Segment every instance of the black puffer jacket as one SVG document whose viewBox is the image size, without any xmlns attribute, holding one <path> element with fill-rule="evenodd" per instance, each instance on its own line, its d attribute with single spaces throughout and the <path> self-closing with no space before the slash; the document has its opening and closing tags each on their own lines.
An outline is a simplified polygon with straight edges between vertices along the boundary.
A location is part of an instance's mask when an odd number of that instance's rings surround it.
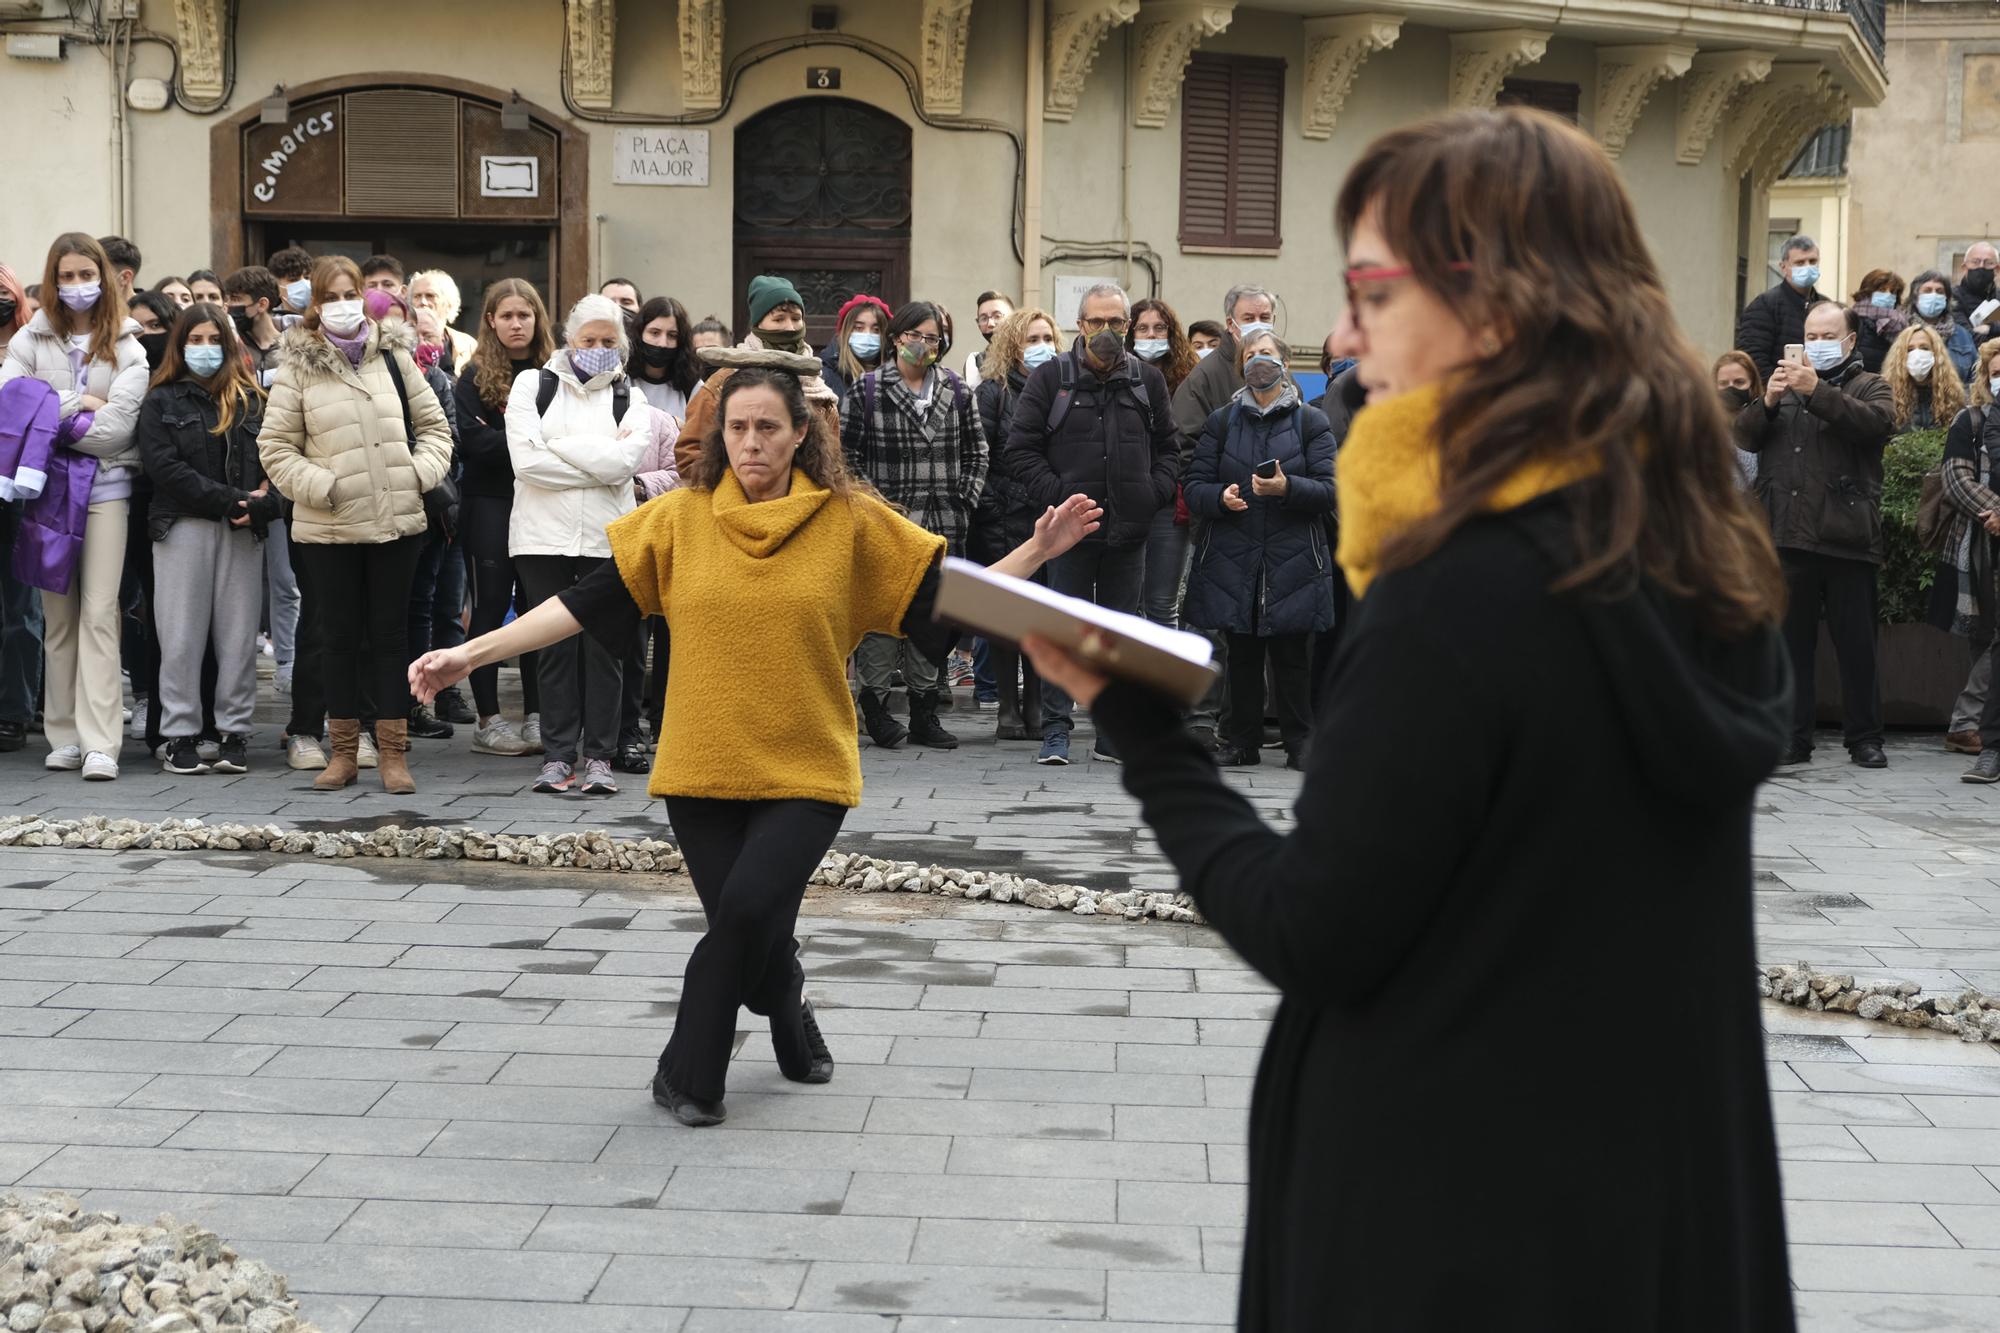
<svg viewBox="0 0 2000 1333">
<path fill-rule="evenodd" d="M 1737 447 L 1759 455 L 1756 491 L 1770 517 L 1776 547 L 1880 564 L 1882 560 L 1881 505 L 1884 449 L 1893 431 L 1893 395 L 1886 381 L 1861 369 L 1858 357 L 1850 356 L 1838 369 L 1822 374 L 1809 398 L 1788 390 L 1773 409 L 1760 398 L 1749 403 L 1736 417 L 1733 429 Z"/>
<path fill-rule="evenodd" d="M 1781 281 L 1749 302 L 1739 315 L 1735 330 L 1735 347 L 1751 356 L 1763 378 L 1767 380 L 1782 357 L 1786 344 L 1802 343 L 1805 314 L 1809 306 L 1825 298 L 1816 289 L 1802 294 L 1787 282 Z"/>
<path fill-rule="evenodd" d="M 973 519 L 972 532 L 968 542 L 968 556 L 986 565 L 996 562 L 1031 537 L 1040 510 L 1032 505 L 1022 482 L 997 462 L 987 470 L 985 483 Z M 987 441 L 995 449 L 1003 447 L 1009 433 L 1012 415 L 1025 383 L 1025 376 L 1016 370 L 1003 379 L 983 378 L 975 388 L 975 401 Z"/>
<path fill-rule="evenodd" d="M 270 522 L 281 514 L 281 498 L 274 488 L 251 500 L 251 493 L 266 483 L 256 441 L 262 425 L 262 398 L 256 396 L 224 435 L 215 434 L 221 411 L 206 389 L 194 380 L 184 378 L 150 391 L 142 403 L 135 434 L 146 474 L 154 486 L 147 519 L 150 539 L 158 542 L 179 519 L 225 521 L 242 513 L 237 503 L 249 498 L 250 531 L 261 540 Z"/>
<path fill-rule="evenodd" d="M 462 463 L 459 482 L 463 495 L 512 500 L 514 481 L 504 422 L 504 402 L 497 408 L 490 407 L 481 400 L 474 371 L 470 365 L 456 383 L 453 392 L 455 415 L 455 459 Z M 514 375 L 540 368 L 530 361 L 514 361 Z"/>
<path fill-rule="evenodd" d="M 1101 378 L 1083 362 L 1081 337 L 1072 350 L 1036 369 L 1026 380 L 1011 422 L 1003 464 L 1025 489 L 1030 504 L 1038 510 L 1078 494 L 1087 495 L 1105 507 L 1100 532 L 1088 540 L 1124 547 L 1144 543 L 1153 512 L 1173 502 L 1178 472 L 1177 437 L 1164 377 L 1157 368 L 1128 354 L 1111 374 Z M 1056 431 L 1047 427 L 1062 390 L 1066 364 L 1072 398 Z"/>
<path fill-rule="evenodd" d="M 1200 629 L 1262 635 L 1306 634 L 1327 630 L 1334 624 L 1334 566 L 1324 519 L 1334 508 L 1334 434 L 1323 412 L 1299 402 L 1295 390 L 1290 387 L 1268 413 L 1259 415 L 1243 396 L 1211 416 L 1194 451 L 1184 489 L 1190 512 L 1206 520 L 1188 576 L 1183 620 Z M 1254 495 L 1252 470 L 1274 458 L 1289 481 L 1284 496 Z M 1237 512 L 1224 506 L 1223 494 L 1233 484 L 1250 507 Z"/>
</svg>

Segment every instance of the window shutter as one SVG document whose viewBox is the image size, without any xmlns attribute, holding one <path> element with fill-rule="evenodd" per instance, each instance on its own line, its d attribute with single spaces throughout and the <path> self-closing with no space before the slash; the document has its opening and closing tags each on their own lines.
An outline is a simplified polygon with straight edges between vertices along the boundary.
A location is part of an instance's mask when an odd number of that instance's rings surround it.
<svg viewBox="0 0 2000 1333">
<path fill-rule="evenodd" d="M 1574 124 L 1579 124 L 1580 86 L 1573 83 L 1519 79 L 1507 79 L 1495 100 L 1498 106 L 1525 106 L 1551 113 Z"/>
<path fill-rule="evenodd" d="M 1266 58 L 1216 55 L 1196 52 L 1187 70 L 1182 88 L 1182 162 L 1180 238 L 1182 245 L 1274 249 L 1281 244 L 1281 203 L 1284 61 Z"/>
</svg>

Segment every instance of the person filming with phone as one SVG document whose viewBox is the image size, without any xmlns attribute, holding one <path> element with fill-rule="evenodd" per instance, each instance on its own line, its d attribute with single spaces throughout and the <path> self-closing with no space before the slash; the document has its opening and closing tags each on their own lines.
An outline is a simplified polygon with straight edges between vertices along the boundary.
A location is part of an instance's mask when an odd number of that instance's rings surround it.
<svg viewBox="0 0 2000 1333">
<path fill-rule="evenodd" d="M 1762 395 L 1737 413 L 1733 431 L 1738 447 L 1759 456 L 1755 490 L 1767 512 L 1790 596 L 1783 629 L 1796 680 L 1792 733 L 1785 764 L 1808 763 L 1813 746 L 1815 649 L 1821 616 L 1827 624 L 1842 680 L 1844 740 L 1854 763 L 1867 768 L 1886 767 L 1876 660 L 1877 574 L 1883 558 L 1881 511 L 1884 449 L 1894 429 L 1894 400 L 1889 383 L 1862 368 L 1857 352 L 1859 320 L 1850 308 L 1824 300 L 1807 310 L 1802 344 L 1788 344 Z"/>
<path fill-rule="evenodd" d="M 1335 439 L 1326 415 L 1304 402 L 1285 371 L 1287 349 L 1272 333 L 1262 331 L 1242 340 L 1237 349 L 1244 386 L 1208 418 L 1191 456 L 1184 492 L 1191 513 L 1206 520 L 1188 577 L 1182 618 L 1191 626 L 1227 636 L 1229 721 L 1216 750 L 1217 761 L 1228 768 L 1260 764 L 1267 657 L 1288 768 L 1303 769 L 1309 736 L 1311 687 L 1309 664 L 1311 636 L 1332 628 L 1335 613 L 1333 566 L 1323 517 L 1333 510 Z"/>
</svg>

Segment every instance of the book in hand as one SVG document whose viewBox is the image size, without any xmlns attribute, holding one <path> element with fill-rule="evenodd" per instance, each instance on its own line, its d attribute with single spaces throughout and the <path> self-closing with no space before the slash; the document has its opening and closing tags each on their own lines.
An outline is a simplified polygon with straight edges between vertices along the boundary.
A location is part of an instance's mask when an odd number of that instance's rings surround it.
<svg viewBox="0 0 2000 1333">
<path fill-rule="evenodd" d="M 1983 301 L 1972 313 L 1970 317 L 1970 323 L 1974 326 L 1987 324 L 1995 312 L 2000 310 L 2000 297 Z"/>
<path fill-rule="evenodd" d="M 1001 574 L 963 559 L 946 558 L 936 605 L 937 618 L 1016 645 L 1028 635 L 1039 635 L 1071 651 L 1078 651 L 1086 633 L 1095 630 L 1105 645 L 1090 664 L 1106 674 L 1144 683 L 1188 707 L 1204 697 L 1219 673 L 1213 665 L 1211 644 L 1199 635 L 1160 626 L 1139 617 L 1098 607 L 1031 582 Z"/>
</svg>

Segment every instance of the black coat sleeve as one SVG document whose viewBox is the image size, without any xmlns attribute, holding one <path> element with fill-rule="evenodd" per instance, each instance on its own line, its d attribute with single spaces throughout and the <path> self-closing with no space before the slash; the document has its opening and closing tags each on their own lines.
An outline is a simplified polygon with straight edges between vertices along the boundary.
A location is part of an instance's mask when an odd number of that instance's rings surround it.
<svg viewBox="0 0 2000 1333">
<path fill-rule="evenodd" d="M 1031 506 L 1037 511 L 1062 502 L 1070 493 L 1048 459 L 1049 435 L 1045 425 L 1060 378 L 1053 360 L 1029 375 L 1018 400 L 1008 429 L 1004 463 L 1026 490 Z"/>
<path fill-rule="evenodd" d="M 1757 365 L 1761 377 L 1768 381 L 1776 365 L 1782 349 L 1774 345 L 1777 332 L 1774 315 L 1764 295 L 1760 295 L 1749 302 L 1739 314 L 1735 331 L 1735 347 L 1747 353 Z"/>
<path fill-rule="evenodd" d="M 1849 444 L 1878 451 L 1884 448 L 1894 431 L 1894 409 L 1893 392 L 1881 377 L 1868 376 L 1848 391 L 1821 378 L 1805 403 L 1806 410 L 1826 423 L 1833 434 Z"/>
<path fill-rule="evenodd" d="M 1335 508 L 1334 464 L 1336 444 L 1331 425 L 1318 409 L 1303 406 L 1298 409 L 1302 415 L 1300 425 L 1308 471 L 1304 476 L 1293 475 L 1288 478 L 1286 494 L 1282 497 L 1282 507 L 1289 510 L 1321 514 L 1332 513 Z"/>
<path fill-rule="evenodd" d="M 841 442 L 847 470 L 855 477 L 870 478 L 866 445 L 868 433 L 873 424 L 865 410 L 862 388 L 866 376 L 847 387 L 839 413 L 841 428 Z"/>
<path fill-rule="evenodd" d="M 1747 404 L 1735 416 L 1732 422 L 1732 440 L 1736 447 L 1747 452 L 1759 453 L 1772 442 L 1778 431 L 1779 414 L 1777 409 L 1769 407 L 1760 396 Z"/>
<path fill-rule="evenodd" d="M 468 373 L 459 378 L 454 388 L 459 450 L 465 457 L 492 468 L 503 469 L 511 475 L 512 465 L 508 450 L 503 415 L 499 412 L 490 412 L 479 396 L 475 375 L 468 367 Z"/>
<path fill-rule="evenodd" d="M 182 513 L 218 519 L 234 516 L 237 504 L 247 493 L 210 477 L 188 463 L 173 442 L 163 415 L 169 389 L 149 394 L 143 399 L 135 432 L 145 472 L 159 491 L 165 494 Z"/>
<path fill-rule="evenodd" d="M 929 660 L 936 666 L 942 666 L 960 635 L 958 627 L 934 618 L 937 599 L 941 585 L 942 555 L 933 560 L 920 581 L 900 626 L 901 634 Z"/>
<path fill-rule="evenodd" d="M 614 560 L 606 559 L 593 571 L 571 586 L 558 592 L 556 596 L 578 621 L 583 630 L 614 656 L 621 656 L 629 650 L 643 616 Z"/>
<path fill-rule="evenodd" d="M 1180 438 L 1173 411 L 1171 394 L 1167 391 L 1165 379 L 1155 367 L 1142 366 L 1141 372 L 1148 389 L 1149 418 L 1148 423 L 1152 460 L 1151 477 L 1154 499 L 1161 508 L 1172 505 L 1179 482 L 1181 469 Z"/>
<path fill-rule="evenodd" d="M 1143 817 L 1206 918 L 1261 973 L 1293 999 L 1312 1004 L 1350 1003 L 1366 996 L 1396 969 L 1429 926 L 1485 817 L 1512 728 L 1507 704 L 1449 633 L 1464 597 L 1441 592 L 1436 580 L 1411 570 L 1376 583 L 1369 595 L 1401 603 L 1377 606 L 1364 629 L 1342 646 L 1338 681 L 1316 719 L 1312 755 L 1288 833 L 1271 829 L 1242 795 L 1228 785 L 1168 701 L 1141 686 L 1116 681 L 1101 693 L 1090 711 L 1125 760 L 1120 777 L 1141 803 Z M 1463 744 L 1462 715 L 1491 720 L 1493 729 L 1479 744 Z M 1440 768 L 1434 756 L 1447 751 L 1454 761 Z M 1441 697 L 1455 700 L 1452 710 L 1435 707 Z"/>
</svg>

